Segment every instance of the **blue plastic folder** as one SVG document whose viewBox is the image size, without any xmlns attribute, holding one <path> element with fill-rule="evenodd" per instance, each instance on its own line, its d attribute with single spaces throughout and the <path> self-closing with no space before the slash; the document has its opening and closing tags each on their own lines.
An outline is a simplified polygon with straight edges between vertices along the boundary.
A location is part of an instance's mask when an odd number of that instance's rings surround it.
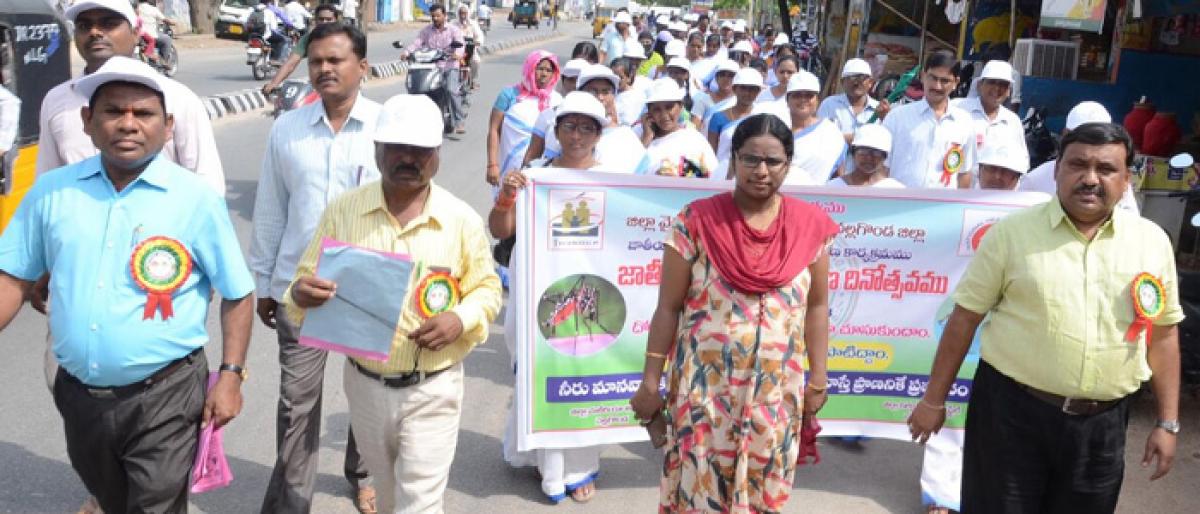
<svg viewBox="0 0 1200 514">
<path fill-rule="evenodd" d="M 300 333 L 299 342 L 304 345 L 345 354 L 350 356 L 380 361 L 388 360 L 397 325 L 404 307 L 413 269 L 411 257 L 403 254 L 389 253 L 363 248 L 326 238 L 322 242 L 322 250 L 315 276 L 334 282 L 337 286 L 335 296 L 319 307 L 308 309 Z"/>
</svg>

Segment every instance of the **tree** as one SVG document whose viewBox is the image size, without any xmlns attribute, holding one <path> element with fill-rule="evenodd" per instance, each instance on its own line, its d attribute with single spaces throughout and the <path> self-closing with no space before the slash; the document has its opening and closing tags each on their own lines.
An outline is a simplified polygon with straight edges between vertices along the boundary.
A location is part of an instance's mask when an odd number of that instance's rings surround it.
<svg viewBox="0 0 1200 514">
<path fill-rule="evenodd" d="M 716 0 L 714 3 L 714 9 L 719 10 L 744 10 L 749 8 L 749 0 Z"/>
<path fill-rule="evenodd" d="M 221 0 L 189 0 L 189 9 L 193 30 L 199 33 L 213 33 L 215 29 L 215 22 L 218 17 L 218 13 Z"/>
</svg>

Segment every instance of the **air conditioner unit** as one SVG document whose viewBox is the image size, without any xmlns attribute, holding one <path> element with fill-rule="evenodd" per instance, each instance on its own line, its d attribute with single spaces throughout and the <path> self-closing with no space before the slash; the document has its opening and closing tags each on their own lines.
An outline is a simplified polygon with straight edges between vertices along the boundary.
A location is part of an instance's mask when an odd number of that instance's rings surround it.
<svg viewBox="0 0 1200 514">
<path fill-rule="evenodd" d="M 1080 51 L 1080 42 L 1067 42 L 1032 39 L 1017 39 L 1012 61 L 1014 67 L 1021 75 L 1073 80 L 1077 79 Z"/>
</svg>

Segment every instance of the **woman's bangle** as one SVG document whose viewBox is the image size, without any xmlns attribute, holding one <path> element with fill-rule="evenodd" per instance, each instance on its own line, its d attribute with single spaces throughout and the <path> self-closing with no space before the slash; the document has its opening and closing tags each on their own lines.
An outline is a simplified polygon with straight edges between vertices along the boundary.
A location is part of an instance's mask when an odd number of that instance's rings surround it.
<svg viewBox="0 0 1200 514">
<path fill-rule="evenodd" d="M 929 408 L 937 410 L 945 410 L 945 405 L 937 406 L 930 404 L 923 399 L 919 401 L 919 404 L 923 405 Z"/>
<path fill-rule="evenodd" d="M 815 392 L 820 393 L 827 391 L 829 385 L 821 386 L 816 386 L 810 382 L 805 386 L 809 389 Z"/>
<path fill-rule="evenodd" d="M 645 354 L 648 357 L 662 359 L 667 359 L 667 355 L 660 353 L 646 351 Z"/>
</svg>

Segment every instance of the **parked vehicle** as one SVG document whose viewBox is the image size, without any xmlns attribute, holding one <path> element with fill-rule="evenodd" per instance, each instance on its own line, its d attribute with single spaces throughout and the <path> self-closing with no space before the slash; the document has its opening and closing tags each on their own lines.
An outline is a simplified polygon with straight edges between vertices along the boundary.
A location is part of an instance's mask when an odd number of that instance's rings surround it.
<svg viewBox="0 0 1200 514">
<path fill-rule="evenodd" d="M 70 53 L 70 32 L 52 6 L 43 0 L 0 0 L 0 32 L 6 36 L 0 38 L 0 69 L 0 83 L 21 100 L 22 104 L 15 145 L 0 160 L 0 232 L 4 229 L 25 194 L 34 183 L 39 137 L 38 109 L 47 91 L 71 78 Z M 12 36 L 18 33 L 24 34 L 19 38 Z"/>
<path fill-rule="evenodd" d="M 136 52 L 140 60 L 146 63 L 165 76 L 172 77 L 177 72 L 179 65 L 179 57 L 177 49 L 174 45 L 164 48 L 159 47 L 156 51 L 158 59 L 156 60 L 151 59 L 147 52 L 148 48 L 144 40 L 139 37 Z M 173 39 L 175 38 L 173 31 L 168 24 L 160 24 L 159 30 L 161 34 L 167 35 Z"/>
<path fill-rule="evenodd" d="M 219 37 L 224 37 L 236 39 L 247 39 L 246 23 L 257 2 L 256 0 L 222 0 L 219 5 L 215 27 L 215 34 Z"/>
<path fill-rule="evenodd" d="M 451 94 L 463 94 L 463 90 L 451 91 L 449 78 L 447 74 L 451 72 L 458 73 L 456 69 L 449 69 L 443 70 L 437 66 L 440 62 L 456 58 L 451 54 L 439 49 L 422 48 L 411 51 L 408 56 L 409 65 L 406 80 L 407 94 L 422 94 L 430 97 L 442 112 L 444 125 L 444 132 L 449 134 L 453 129 L 453 120 L 451 114 Z M 403 43 L 394 40 L 393 47 L 399 49 L 403 49 Z M 460 43 L 454 42 L 451 46 L 456 49 L 462 47 Z M 466 82 L 460 81 L 465 86 Z"/>
<path fill-rule="evenodd" d="M 1045 109 L 1030 105 L 1022 122 L 1025 135 L 1025 141 L 1030 158 L 1030 165 L 1032 169 L 1057 157 L 1057 137 L 1045 126 Z"/>
<path fill-rule="evenodd" d="M 271 97 L 273 106 L 272 115 L 277 118 L 284 113 L 314 103 L 320 99 L 318 94 L 307 80 L 297 79 L 287 79 L 272 92 Z"/>
<path fill-rule="evenodd" d="M 600 36 L 603 32 L 605 28 L 609 23 L 615 11 L 613 7 L 602 6 L 597 8 L 593 17 L 592 18 L 592 37 L 595 38 Z"/>
<path fill-rule="evenodd" d="M 511 12 L 512 23 L 515 29 L 521 25 L 525 25 L 529 28 L 540 28 L 540 23 L 539 14 L 536 1 L 523 0 L 517 3 Z"/>
</svg>

